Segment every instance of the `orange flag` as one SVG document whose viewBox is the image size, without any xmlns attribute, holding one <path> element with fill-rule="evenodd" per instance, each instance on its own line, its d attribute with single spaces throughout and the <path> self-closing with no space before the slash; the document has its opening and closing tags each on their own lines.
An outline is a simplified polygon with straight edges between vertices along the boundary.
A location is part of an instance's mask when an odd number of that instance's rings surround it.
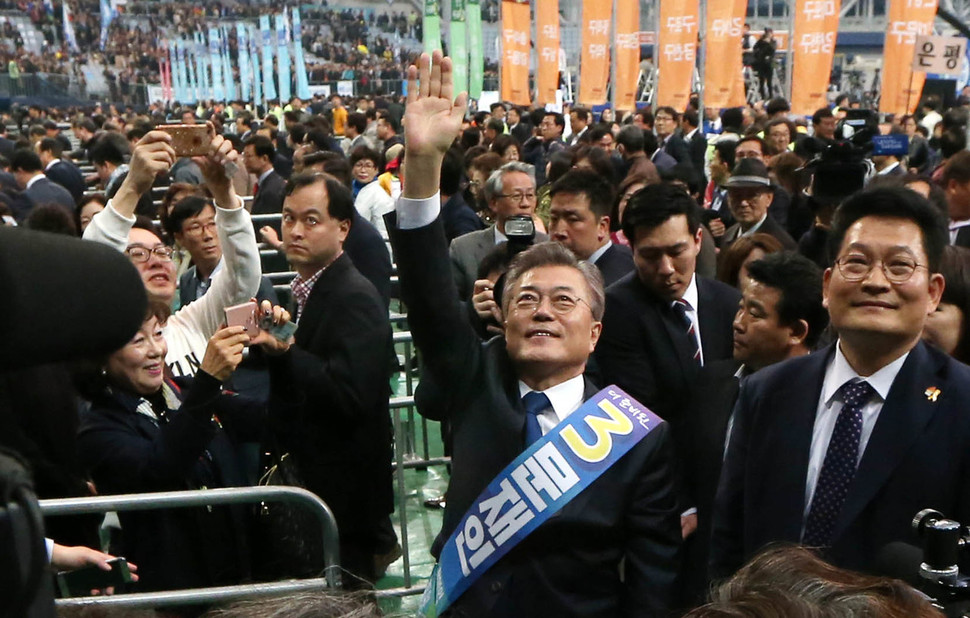
<svg viewBox="0 0 970 618">
<path fill-rule="evenodd" d="M 616 31 L 614 37 L 614 48 L 616 56 L 615 83 L 615 100 L 617 109 L 624 110 L 631 110 L 635 108 L 636 93 L 639 74 L 640 51 L 639 32 L 640 15 L 639 10 L 639 0 L 616 0 L 617 9 L 616 20 Z M 540 0 L 540 4 L 546 0 Z"/>
<path fill-rule="evenodd" d="M 793 68 L 791 109 L 793 113 L 801 115 L 811 115 L 817 110 L 827 105 L 827 90 L 829 84 L 838 27 L 841 0 L 797 0 L 796 5 L 794 46 L 793 51 Z"/>
<path fill-rule="evenodd" d="M 610 71 L 610 30 L 612 15 L 612 2 L 608 0 L 584 0 L 582 11 L 583 30 L 581 36 L 581 75 L 578 102 L 585 105 L 599 105 L 606 102 L 606 92 Z M 539 5 L 544 0 L 538 0 Z"/>
<path fill-rule="evenodd" d="M 536 84 L 537 88 L 537 102 L 542 104 L 555 103 L 559 82 L 559 56 L 560 40 L 558 0 L 542 0 L 536 3 L 536 10 L 537 52 L 538 56 Z"/>
<path fill-rule="evenodd" d="M 656 96 L 657 105 L 670 106 L 677 110 L 684 110 L 689 100 L 693 72 L 695 67 L 698 32 L 698 0 L 665 0 L 660 4 L 660 24 L 656 58 L 659 75 Z"/>
<path fill-rule="evenodd" d="M 734 107 L 744 105 L 743 71 L 741 39 L 747 6 L 747 0 L 723 0 L 716 2 L 709 2 L 707 9 L 707 40 L 706 44 L 704 106 L 718 108 Z"/>
<path fill-rule="evenodd" d="M 888 28 L 884 44 L 884 57 L 879 111 L 885 113 L 904 114 L 913 112 L 919 101 L 926 74 L 914 72 L 912 67 L 915 48 L 916 36 L 932 34 L 932 24 L 936 14 L 937 6 L 936 0 L 890 0 L 888 16 Z"/>
<path fill-rule="evenodd" d="M 501 6 L 502 44 L 501 98 L 516 105 L 530 105 L 529 84 L 530 32 L 531 28 L 529 4 L 511 1 L 503 1 Z"/>
</svg>

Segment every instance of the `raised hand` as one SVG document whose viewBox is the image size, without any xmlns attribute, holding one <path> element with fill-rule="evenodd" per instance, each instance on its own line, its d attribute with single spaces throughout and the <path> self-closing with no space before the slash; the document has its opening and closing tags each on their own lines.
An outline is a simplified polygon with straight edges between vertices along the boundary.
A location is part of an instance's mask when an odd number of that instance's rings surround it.
<svg viewBox="0 0 970 618">
<path fill-rule="evenodd" d="M 227 209 L 239 207 L 241 203 L 235 195 L 230 178 L 231 174 L 227 167 L 236 166 L 240 155 L 233 149 L 232 144 L 221 135 L 216 134 L 212 124 L 207 122 L 210 136 L 209 155 L 202 157 L 193 157 L 193 161 L 198 165 L 217 205 Z"/>
<path fill-rule="evenodd" d="M 176 161 L 175 152 L 171 145 L 171 136 L 167 133 L 160 131 L 151 131 L 141 138 L 133 150 L 129 166 L 129 171 L 124 182 L 136 195 L 140 196 L 149 191 L 157 175 L 168 170 Z"/>
<path fill-rule="evenodd" d="M 437 51 L 431 56 L 422 53 L 417 66 L 411 65 L 407 70 L 408 94 L 404 119 L 405 141 L 405 161 L 403 195 L 407 198 L 423 199 L 433 196 L 439 187 L 441 161 L 459 133 L 467 106 L 467 93 L 462 92 L 453 100 L 453 81 L 451 60 Z"/>
</svg>

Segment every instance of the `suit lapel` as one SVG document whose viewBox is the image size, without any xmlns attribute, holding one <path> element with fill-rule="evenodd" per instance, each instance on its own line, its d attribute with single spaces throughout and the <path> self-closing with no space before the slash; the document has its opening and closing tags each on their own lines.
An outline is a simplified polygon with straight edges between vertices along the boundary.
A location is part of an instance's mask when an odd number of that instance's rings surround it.
<svg viewBox="0 0 970 618">
<path fill-rule="evenodd" d="M 297 330 L 295 335 L 296 343 L 307 350 L 310 342 L 314 340 L 319 329 L 323 326 L 323 317 L 327 309 L 326 305 L 327 299 L 335 284 L 342 279 L 342 273 L 350 263 L 348 255 L 344 253 L 326 268 L 314 285 L 307 299 L 306 305 L 301 313 L 299 322 L 300 326 Z"/>
<path fill-rule="evenodd" d="M 970 226 L 966 226 L 959 228 L 956 238 L 955 242 L 953 244 L 957 246 L 970 248 Z"/>
<path fill-rule="evenodd" d="M 725 336 L 729 335 L 733 339 L 733 333 L 722 328 L 717 323 L 717 300 L 709 282 L 697 276 L 698 298 L 698 319 L 701 337 L 701 344 L 704 356 L 705 362 L 709 362 L 720 355 L 721 350 L 732 347 L 725 342 Z"/>
<path fill-rule="evenodd" d="M 833 532 L 833 542 L 839 537 L 879 491 L 901 462 L 908 449 L 920 436 L 941 404 L 931 401 L 924 393 L 928 387 L 941 387 L 940 365 L 929 353 L 921 341 L 912 351 L 895 379 L 880 413 L 855 476 L 850 485 L 849 492 Z"/>
</svg>

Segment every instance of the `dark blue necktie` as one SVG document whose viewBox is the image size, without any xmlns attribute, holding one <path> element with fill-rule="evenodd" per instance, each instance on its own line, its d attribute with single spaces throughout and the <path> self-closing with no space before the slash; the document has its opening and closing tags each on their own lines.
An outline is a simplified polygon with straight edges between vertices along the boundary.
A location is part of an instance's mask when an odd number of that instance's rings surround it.
<svg viewBox="0 0 970 618">
<path fill-rule="evenodd" d="M 876 391 L 866 382 L 847 383 L 841 388 L 843 405 L 837 419 L 818 479 L 805 526 L 803 544 L 811 546 L 827 546 L 830 542 L 835 523 L 846 499 L 849 487 L 856 471 L 863 420 L 861 411 Z"/>
<path fill-rule="evenodd" d="M 523 404 L 527 414 L 526 419 L 525 446 L 527 448 L 538 439 L 542 437 L 542 433 L 537 416 L 552 405 L 544 393 L 532 391 L 528 393 L 522 398 Z"/>
<path fill-rule="evenodd" d="M 688 312 L 690 306 L 688 302 L 682 299 L 677 299 L 673 305 L 673 310 L 678 318 L 686 333 L 688 342 L 688 348 L 693 360 L 696 364 L 701 365 L 701 353 L 693 322 Z"/>
</svg>

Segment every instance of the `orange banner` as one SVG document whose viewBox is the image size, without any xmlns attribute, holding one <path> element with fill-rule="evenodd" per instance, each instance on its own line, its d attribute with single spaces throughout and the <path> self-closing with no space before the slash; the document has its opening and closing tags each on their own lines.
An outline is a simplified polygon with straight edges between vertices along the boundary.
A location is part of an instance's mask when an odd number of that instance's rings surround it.
<svg viewBox="0 0 970 618">
<path fill-rule="evenodd" d="M 616 57 L 615 80 L 615 100 L 616 108 L 620 110 L 635 110 L 636 93 L 639 74 L 640 53 L 639 32 L 640 15 L 639 8 L 639 0 L 616 0 L 616 30 L 614 36 L 614 47 Z"/>
<path fill-rule="evenodd" d="M 747 0 L 723 0 L 716 2 L 709 2 L 707 9 L 707 35 L 704 80 L 704 103 L 706 107 L 718 108 L 737 107 L 745 104 L 743 84 L 743 69 L 741 40 L 747 7 Z"/>
<path fill-rule="evenodd" d="M 919 101 L 925 79 L 925 74 L 912 71 L 912 67 L 917 35 L 925 35 L 932 34 L 932 25 L 936 14 L 937 4 L 936 0 L 890 0 L 888 15 L 888 28 L 884 44 L 884 57 L 879 112 L 901 114 L 912 113 Z"/>
<path fill-rule="evenodd" d="M 530 4 L 504 0 L 501 4 L 502 42 L 501 90 L 502 100 L 518 105 L 530 105 L 529 84 L 529 66 L 531 35 Z"/>
<path fill-rule="evenodd" d="M 578 102 L 590 106 L 606 103 L 607 86 L 610 74 L 610 35 L 612 15 L 612 2 L 608 0 L 583 0 L 582 17 L 583 30 L 581 36 L 580 88 Z M 537 0 L 540 5 L 542 0 Z"/>
<path fill-rule="evenodd" d="M 537 91 L 537 104 L 556 103 L 556 94 L 559 84 L 559 57 L 560 41 L 558 0 L 543 0 L 536 3 L 535 11 L 536 15 L 537 49 L 538 58 L 536 83 Z"/>
<path fill-rule="evenodd" d="M 698 0 L 665 0 L 660 4 L 660 22 L 657 61 L 659 76 L 656 95 L 656 105 L 661 106 L 670 106 L 677 110 L 684 110 L 687 106 L 690 96 L 692 75 L 695 67 L 698 32 Z"/>
<path fill-rule="evenodd" d="M 828 104 L 827 91 L 829 85 L 839 20 L 841 0 L 797 0 L 795 10 L 795 32 L 793 54 L 793 72 L 791 102 L 791 112 L 800 115 L 810 115 Z"/>
</svg>

